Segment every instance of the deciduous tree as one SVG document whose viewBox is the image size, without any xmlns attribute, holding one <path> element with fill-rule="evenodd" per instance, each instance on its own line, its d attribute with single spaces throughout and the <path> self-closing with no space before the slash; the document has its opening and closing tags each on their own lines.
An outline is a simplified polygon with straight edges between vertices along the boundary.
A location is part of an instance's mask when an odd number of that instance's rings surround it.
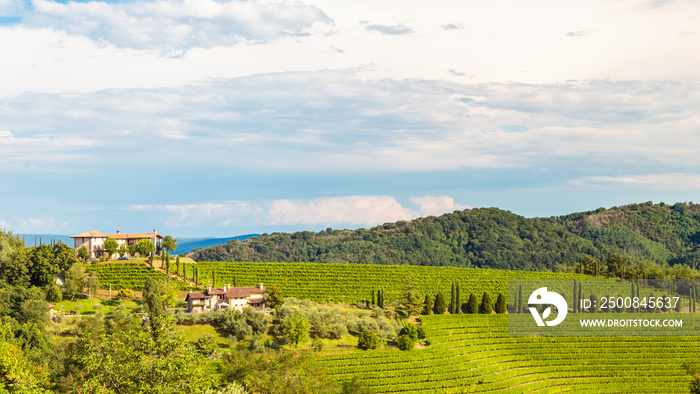
<svg viewBox="0 0 700 394">
<path fill-rule="evenodd" d="M 78 255 L 80 259 L 84 262 L 87 262 L 90 256 L 89 252 L 86 246 L 84 245 L 82 245 L 79 249 L 78 251 Z"/>
<path fill-rule="evenodd" d="M 303 316 L 297 314 L 287 317 L 285 320 L 282 327 L 285 338 L 297 348 L 299 343 L 305 342 L 309 337 L 309 332 L 311 325 L 309 321 Z"/>
<path fill-rule="evenodd" d="M 166 235 L 163 240 L 161 244 L 161 247 L 168 253 L 171 251 L 175 251 L 177 248 L 177 239 L 176 239 L 169 235 Z"/>
<path fill-rule="evenodd" d="M 92 302 L 92 298 L 97 292 L 100 288 L 101 284 L 98 278 L 97 272 L 94 271 L 93 270 L 87 278 L 86 282 L 86 286 L 88 290 L 88 295 L 90 302 Z"/>
<path fill-rule="evenodd" d="M 284 304 L 284 299 L 281 291 L 276 284 L 265 294 L 265 305 L 270 308 L 276 310 Z"/>
<path fill-rule="evenodd" d="M 75 295 L 82 290 L 85 285 L 86 279 L 86 275 L 84 267 L 81 263 L 76 263 L 70 268 L 66 274 L 64 285 L 66 292 L 71 295 L 71 301 L 73 301 Z"/>
<path fill-rule="evenodd" d="M 110 258 L 116 254 L 119 247 L 116 239 L 112 238 L 106 238 L 103 244 L 104 251 L 105 250 Z"/>
</svg>

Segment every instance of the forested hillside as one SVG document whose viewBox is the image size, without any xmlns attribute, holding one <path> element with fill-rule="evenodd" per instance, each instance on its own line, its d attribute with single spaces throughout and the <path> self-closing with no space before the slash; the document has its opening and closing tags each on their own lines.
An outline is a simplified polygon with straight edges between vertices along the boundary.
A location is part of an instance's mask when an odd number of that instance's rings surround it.
<svg viewBox="0 0 700 394">
<path fill-rule="evenodd" d="M 393 223 L 389 223 L 369 229 L 347 230 L 328 229 L 320 232 L 275 233 L 193 251 L 189 255 L 198 261 L 258 261 L 435 265 L 526 270 L 555 270 L 574 265 L 584 253 L 602 261 L 616 252 L 625 255 L 633 262 L 648 260 L 660 263 L 683 264 L 696 269 L 700 263 L 700 205 L 680 203 L 669 205 L 649 202 L 548 218 L 527 218 L 495 208 L 481 208 Z"/>
</svg>

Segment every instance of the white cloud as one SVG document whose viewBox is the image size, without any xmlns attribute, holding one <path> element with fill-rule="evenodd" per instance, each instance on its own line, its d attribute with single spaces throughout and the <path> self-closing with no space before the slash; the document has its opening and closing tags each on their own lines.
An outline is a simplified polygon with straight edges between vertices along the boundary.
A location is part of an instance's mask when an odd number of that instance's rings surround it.
<svg viewBox="0 0 700 394">
<path fill-rule="evenodd" d="M 419 206 L 421 216 L 438 216 L 446 213 L 450 213 L 456 210 L 472 209 L 469 205 L 455 204 L 453 198 L 448 196 L 443 195 L 441 196 L 427 196 L 410 198 L 411 202 Z"/>
<path fill-rule="evenodd" d="M 315 23 L 331 23 L 330 19 L 318 8 L 300 3 L 264 3 L 235 0 L 221 2 L 212 0 L 162 0 L 147 2 L 120 3 L 114 4 L 99 1 L 59 3 L 47 0 L 34 0 L 32 10 L 24 18 L 24 25 L 35 27 L 51 27 L 71 34 L 90 37 L 124 47 L 143 49 L 187 49 L 193 47 L 210 47 L 236 44 L 240 39 L 262 41 L 289 35 L 293 36 L 302 35 Z"/>
<path fill-rule="evenodd" d="M 20 226 L 15 230 L 19 233 L 28 233 L 41 232 L 42 230 L 54 228 L 56 222 L 54 218 L 46 216 L 30 218 L 24 218 L 20 219 Z"/>
<path fill-rule="evenodd" d="M 403 207 L 392 196 L 346 196 L 342 197 L 325 197 L 309 199 L 287 199 L 252 201 L 231 201 L 216 203 L 161 205 L 133 205 L 126 208 L 131 211 L 144 212 L 163 211 L 171 214 L 166 221 L 170 226 L 188 226 L 210 224 L 220 226 L 244 225 L 265 226 L 326 225 L 360 225 L 367 226 L 402 220 L 408 220 L 417 216 L 417 212 Z"/>
<path fill-rule="evenodd" d="M 515 84 L 462 84 L 434 81 L 360 80 L 354 72 L 329 72 L 276 74 L 216 81 L 177 88 L 111 90 L 85 94 L 37 95 L 28 94 L 0 101 L 0 162 L 20 167 L 61 165 L 64 170 L 91 159 L 95 166 L 81 169 L 108 170 L 118 163 L 120 169 L 147 164 L 155 168 L 226 169 L 307 173 L 357 173 L 381 170 L 392 172 L 421 172 L 467 169 L 505 169 L 570 168 L 584 162 L 589 171 L 604 171 L 612 166 L 630 169 L 656 167 L 655 171 L 690 171 L 700 165 L 700 141 L 696 137 L 700 121 L 696 108 L 700 107 L 698 83 L 582 81 L 549 85 Z M 178 157 L 176 161 L 153 162 L 153 157 Z"/>
<path fill-rule="evenodd" d="M 596 176 L 579 178 L 570 181 L 569 184 L 576 187 L 604 187 L 612 185 L 616 186 L 639 187 L 654 190 L 687 190 L 700 188 L 700 174 L 680 173 L 668 173 L 666 174 L 654 174 L 621 176 Z"/>
<path fill-rule="evenodd" d="M 24 8 L 23 2 L 20 0 L 0 0 L 0 16 L 15 16 L 19 14 Z"/>
<path fill-rule="evenodd" d="M 408 220 L 416 216 L 415 212 L 402 207 L 392 196 L 348 196 L 346 197 L 329 197 L 306 200 L 276 200 L 271 202 L 267 211 L 267 221 L 273 225 L 325 224 L 332 225 L 342 224 L 361 225 L 373 225 L 401 220 Z"/>
<path fill-rule="evenodd" d="M 375 31 L 387 35 L 406 35 L 411 34 L 416 32 L 412 28 L 402 25 L 378 25 L 370 25 L 365 28 L 369 31 Z"/>
</svg>

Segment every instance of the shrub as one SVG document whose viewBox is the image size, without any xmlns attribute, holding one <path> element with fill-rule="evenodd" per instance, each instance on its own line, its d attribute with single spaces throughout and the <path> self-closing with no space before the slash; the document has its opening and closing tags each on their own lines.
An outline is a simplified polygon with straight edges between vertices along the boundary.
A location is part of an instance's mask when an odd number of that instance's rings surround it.
<svg viewBox="0 0 700 394">
<path fill-rule="evenodd" d="M 207 356 L 213 354 L 216 350 L 218 348 L 218 344 L 214 335 L 206 333 L 199 339 L 196 346 L 198 351 L 202 354 Z"/>
<path fill-rule="evenodd" d="M 424 328 L 421 326 L 420 325 L 417 329 L 417 338 L 420 339 L 424 339 L 426 338 L 426 334 Z"/>
<path fill-rule="evenodd" d="M 358 377 L 354 376 L 352 380 L 348 381 L 341 382 L 341 394 L 371 394 L 372 392 L 361 384 Z"/>
<path fill-rule="evenodd" d="M 50 302 L 57 303 L 62 301 L 63 299 L 63 294 L 60 289 L 56 284 L 51 284 L 53 285 L 48 286 L 46 290 L 46 300 Z"/>
<path fill-rule="evenodd" d="M 320 352 L 323 350 L 324 346 L 322 339 L 318 337 L 316 337 L 312 342 L 312 347 L 316 352 Z"/>
<path fill-rule="evenodd" d="M 130 289 L 121 289 L 118 294 L 117 297 L 117 299 L 133 299 L 134 297 L 133 291 Z"/>
<path fill-rule="evenodd" d="M 405 335 L 399 335 L 396 341 L 399 348 L 400 349 L 405 351 L 413 349 L 415 345 L 415 340 L 408 335 L 403 334 Z"/>
<path fill-rule="evenodd" d="M 418 339 L 419 339 L 418 327 L 415 325 L 407 322 L 406 326 L 403 327 L 399 333 L 399 335 L 407 335 L 413 339 L 414 341 Z"/>
<path fill-rule="evenodd" d="M 376 333 L 371 331 L 363 331 L 358 338 L 358 348 L 365 350 L 370 349 L 375 349 L 379 347 L 380 343 L 379 339 Z"/>
</svg>

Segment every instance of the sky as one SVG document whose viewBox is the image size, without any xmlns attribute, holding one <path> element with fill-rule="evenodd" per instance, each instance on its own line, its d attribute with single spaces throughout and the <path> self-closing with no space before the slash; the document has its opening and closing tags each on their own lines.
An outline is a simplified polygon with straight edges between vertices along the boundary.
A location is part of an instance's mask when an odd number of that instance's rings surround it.
<svg viewBox="0 0 700 394">
<path fill-rule="evenodd" d="M 254 233 L 364 227 L 478 207 L 497 207 L 528 217 L 545 217 L 647 201 L 674 203 L 700 199 L 700 2 L 679 0 L 484 1 L 338 0 L 286 1 L 165 0 L 83 1 L 0 0 L 0 227 L 17 233 L 144 232 L 155 228 L 162 234 L 223 237 Z"/>
</svg>

